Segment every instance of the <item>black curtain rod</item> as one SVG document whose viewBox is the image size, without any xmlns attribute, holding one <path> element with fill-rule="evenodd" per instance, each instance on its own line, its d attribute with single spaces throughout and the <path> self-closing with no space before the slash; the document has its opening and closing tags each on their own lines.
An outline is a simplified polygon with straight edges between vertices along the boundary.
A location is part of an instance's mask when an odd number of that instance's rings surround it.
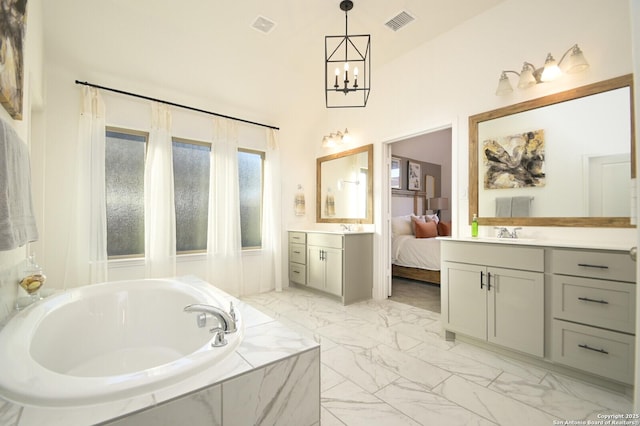
<svg viewBox="0 0 640 426">
<path fill-rule="evenodd" d="M 75 83 L 121 94 L 151 101 L 155 101 L 172 106 L 181 108 L 206 114 L 229 119 L 276 130 L 280 130 L 279 127 L 269 125 L 255 122 L 235 117 L 225 115 L 176 103 L 146 96 L 124 91 L 86 82 L 75 80 Z"/>
</svg>

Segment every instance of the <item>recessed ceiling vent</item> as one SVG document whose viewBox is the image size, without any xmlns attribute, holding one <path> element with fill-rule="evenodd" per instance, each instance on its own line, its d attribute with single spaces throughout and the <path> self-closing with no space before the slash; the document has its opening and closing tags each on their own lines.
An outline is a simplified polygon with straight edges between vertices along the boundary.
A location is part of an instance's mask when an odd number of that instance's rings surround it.
<svg viewBox="0 0 640 426">
<path fill-rule="evenodd" d="M 388 27 L 394 31 L 397 31 L 416 19 L 406 11 L 401 11 L 401 12 L 384 24 Z"/>
<path fill-rule="evenodd" d="M 255 29 L 263 33 L 267 34 L 271 32 L 276 25 L 276 23 L 267 18 L 262 16 L 258 16 L 255 20 L 251 26 Z"/>
</svg>

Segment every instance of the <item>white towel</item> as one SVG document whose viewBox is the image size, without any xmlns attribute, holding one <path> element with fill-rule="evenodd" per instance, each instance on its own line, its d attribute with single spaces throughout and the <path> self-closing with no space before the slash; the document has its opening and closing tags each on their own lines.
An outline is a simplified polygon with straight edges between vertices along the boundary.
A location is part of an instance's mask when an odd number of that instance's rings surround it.
<svg viewBox="0 0 640 426">
<path fill-rule="evenodd" d="M 27 146 L 18 136 L 12 126 L 0 118 L 0 251 L 11 250 L 38 239 L 38 233 L 33 212 L 31 188 L 30 160 Z"/>
<path fill-rule="evenodd" d="M 496 197 L 496 217 L 512 217 L 512 197 Z"/>
<path fill-rule="evenodd" d="M 520 196 L 518 197 L 513 197 L 511 204 L 511 217 L 530 217 L 530 208 L 532 197 L 528 196 Z"/>
</svg>

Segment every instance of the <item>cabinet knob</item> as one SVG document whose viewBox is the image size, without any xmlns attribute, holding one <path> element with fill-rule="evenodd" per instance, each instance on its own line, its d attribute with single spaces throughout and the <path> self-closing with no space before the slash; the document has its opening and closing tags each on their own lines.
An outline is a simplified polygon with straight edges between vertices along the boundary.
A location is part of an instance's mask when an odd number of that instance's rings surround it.
<svg viewBox="0 0 640 426">
<path fill-rule="evenodd" d="M 630 249 L 629 254 L 632 260 L 635 261 L 637 260 L 637 246 L 635 246 Z"/>
</svg>

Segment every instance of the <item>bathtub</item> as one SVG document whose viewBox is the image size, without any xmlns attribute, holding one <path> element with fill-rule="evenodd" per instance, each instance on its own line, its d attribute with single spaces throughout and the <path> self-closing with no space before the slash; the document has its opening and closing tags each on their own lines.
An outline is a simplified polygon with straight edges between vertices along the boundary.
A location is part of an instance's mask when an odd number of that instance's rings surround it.
<svg viewBox="0 0 640 426">
<path fill-rule="evenodd" d="M 152 392 L 186 379 L 204 369 L 210 368 L 233 352 L 243 338 L 244 328 L 237 307 L 238 331 L 226 335 L 227 344 L 222 347 L 211 347 L 214 336 L 208 330 L 218 325 L 217 320 L 208 317 L 204 327 L 198 327 L 197 314 L 184 312 L 184 307 L 190 304 L 209 304 L 229 310 L 228 302 L 210 285 L 204 282 L 187 282 L 170 279 L 149 279 L 143 280 L 111 282 L 80 287 L 51 296 L 18 313 L 0 332 L 0 395 L 11 401 L 25 405 L 57 407 L 67 407 L 116 401 Z"/>
</svg>

